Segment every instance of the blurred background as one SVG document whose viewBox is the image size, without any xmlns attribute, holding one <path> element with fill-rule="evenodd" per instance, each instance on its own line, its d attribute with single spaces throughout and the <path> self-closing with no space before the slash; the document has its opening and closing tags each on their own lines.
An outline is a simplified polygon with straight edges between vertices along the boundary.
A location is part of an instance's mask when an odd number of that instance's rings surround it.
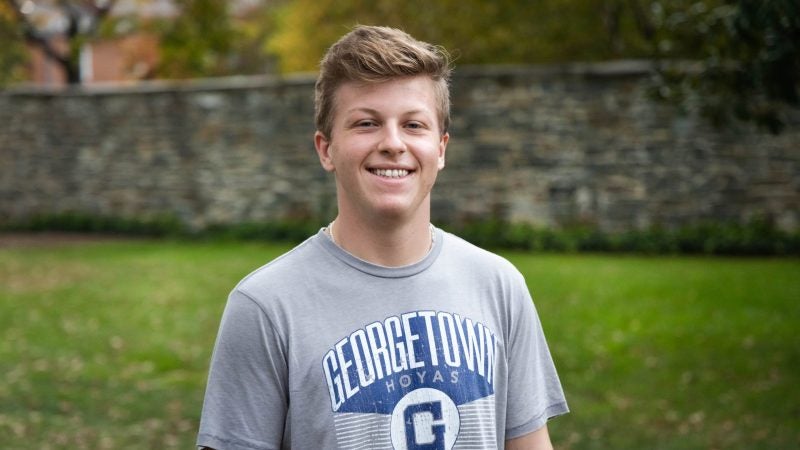
<svg viewBox="0 0 800 450">
<path fill-rule="evenodd" d="M 722 225 L 734 235 L 769 237 L 736 253 L 791 253 L 797 250 L 792 236 L 800 223 L 798 185 L 798 95 L 800 8 L 795 1 L 584 0 L 416 2 L 378 1 L 178 0 L 63 1 L 5 0 L 0 5 L 0 84 L 5 86 L 0 97 L 0 210 L 4 227 L 124 227 L 100 221 L 100 217 L 194 232 L 249 223 L 322 224 L 332 216 L 332 183 L 314 162 L 312 93 L 315 68 L 326 48 L 355 24 L 383 24 L 402 28 L 421 39 L 444 46 L 454 56 L 452 152 L 434 200 L 434 220 L 463 230 L 476 222 L 516 223 L 536 229 L 581 230 L 568 246 L 612 248 L 649 240 L 658 248 L 699 250 L 738 246 L 706 242 Z M 519 235 L 492 232 L 503 245 L 538 246 L 527 228 Z M 669 232 L 663 243 L 658 233 L 620 245 L 604 233 Z"/>
<path fill-rule="evenodd" d="M 708 56 L 713 46 L 719 55 L 736 46 L 733 30 L 726 36 L 723 29 L 739 13 L 733 6 L 721 1 L 611 1 L 552 0 L 532 3 L 507 1 L 489 2 L 398 2 L 241 0 L 228 2 L 206 0 L 39 1 L 5 1 L 2 9 L 4 82 L 24 80 L 50 84 L 127 80 L 304 71 L 313 71 L 325 48 L 355 23 L 379 23 L 401 27 L 422 39 L 443 45 L 456 53 L 460 64 L 489 63 L 534 63 L 652 57 L 695 58 Z M 785 2 L 784 11 L 777 8 L 772 14 L 791 14 L 792 3 Z M 773 17 L 765 26 L 780 26 L 780 17 Z"/>
<path fill-rule="evenodd" d="M 434 223 L 507 257 L 526 275 L 573 413 L 550 423 L 556 448 L 718 449 L 800 448 L 800 258 L 800 4 L 795 0 L 550 0 L 528 1 L 140 0 L 94 1 L 0 0 L 0 438 L 7 449 L 192 448 L 212 346 L 226 295 L 237 280 L 325 225 L 335 214 L 334 181 L 319 166 L 313 146 L 313 87 L 317 64 L 327 47 L 356 24 L 390 25 L 446 48 L 454 58 L 451 141 L 432 201 Z"/>
<path fill-rule="evenodd" d="M 721 0 L 632 0 L 452 1 L 423 2 L 371 1 L 239 0 L 226 2 L 210 0 L 122 0 L 90 1 L 4 0 L 0 5 L 0 36 L 4 42 L 0 57 L 0 83 L 26 82 L 49 86 L 160 79 L 313 71 L 325 49 L 355 23 L 399 26 L 420 39 L 442 45 L 453 53 L 458 65 L 487 64 L 528 64 L 643 59 L 673 63 L 683 61 L 693 63 L 694 69 L 683 70 L 680 78 L 701 72 L 712 77 L 692 78 L 703 97 L 713 96 L 705 106 L 722 108 L 716 114 L 758 119 L 774 129 L 780 127 L 780 104 L 797 104 L 797 59 L 798 7 L 795 1 L 779 0 L 760 2 Z M 686 94 L 685 90 L 663 85 L 658 93 L 667 98 Z"/>
</svg>

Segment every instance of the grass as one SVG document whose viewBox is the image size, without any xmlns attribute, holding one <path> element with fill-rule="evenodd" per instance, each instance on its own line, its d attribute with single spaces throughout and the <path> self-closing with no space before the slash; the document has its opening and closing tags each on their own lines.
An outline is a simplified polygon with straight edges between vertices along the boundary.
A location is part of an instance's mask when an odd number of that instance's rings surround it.
<svg viewBox="0 0 800 450">
<path fill-rule="evenodd" d="M 783 259 L 746 259 L 609 257 L 605 256 L 540 256 L 508 255 L 526 275 L 544 324 L 573 412 L 551 423 L 551 431 L 560 448 L 709 449 L 779 449 L 800 447 L 800 391 L 796 387 L 800 377 L 800 261 Z"/>
<path fill-rule="evenodd" d="M 573 412 L 549 424 L 557 449 L 629 448 L 633 449 L 800 448 L 800 260 L 572 255 L 504 253 L 526 274 Z M 73 245 L 0 248 L 0 435 L 5 449 L 193 448 L 208 362 L 225 297 L 233 284 L 250 270 L 288 249 L 285 245 L 221 242 L 120 241 Z"/>
</svg>

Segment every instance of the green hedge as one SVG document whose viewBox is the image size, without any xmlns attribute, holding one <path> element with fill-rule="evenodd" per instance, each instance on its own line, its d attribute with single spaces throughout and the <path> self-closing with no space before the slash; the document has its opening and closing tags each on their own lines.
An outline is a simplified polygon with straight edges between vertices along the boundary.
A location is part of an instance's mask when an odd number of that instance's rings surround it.
<svg viewBox="0 0 800 450">
<path fill-rule="evenodd" d="M 199 236 L 207 238 L 218 238 L 240 240 L 257 240 L 299 243 L 316 233 L 324 225 L 322 221 L 312 220 L 289 219 L 269 222 L 249 222 L 232 225 L 213 225 L 200 232 Z"/>
<path fill-rule="evenodd" d="M 186 235 L 187 230 L 180 220 L 173 216 L 166 215 L 143 218 L 131 218 L 70 212 L 53 214 L 39 215 L 23 220 L 0 222 L 0 231 L 13 231 L 36 232 L 52 231 L 109 234 L 119 234 L 135 236 L 151 236 L 158 237 Z"/>
<path fill-rule="evenodd" d="M 618 233 L 607 233 L 594 228 L 580 227 L 558 230 L 536 227 L 530 224 L 493 221 L 478 222 L 445 228 L 480 246 L 489 248 L 565 252 L 617 252 L 659 254 L 757 255 L 800 255 L 800 231 L 790 232 L 781 231 L 766 221 L 755 220 L 745 224 L 708 222 L 672 229 L 656 227 L 644 230 L 634 230 Z"/>
<path fill-rule="evenodd" d="M 556 252 L 614 252 L 660 254 L 759 255 L 785 255 L 800 256 L 800 231 L 790 232 L 781 231 L 765 220 L 755 220 L 745 224 L 708 222 L 672 229 L 654 227 L 646 230 L 635 230 L 619 233 L 609 233 L 588 227 L 577 227 L 558 230 L 538 227 L 528 224 L 489 220 L 441 226 L 477 245 L 485 248 Z M 253 222 L 231 225 L 213 225 L 199 231 L 190 229 L 177 218 L 166 216 L 134 219 L 73 213 L 64 213 L 34 217 L 24 221 L 0 223 L 0 231 L 58 231 L 123 234 L 136 236 L 300 242 L 316 232 L 326 221 L 311 219 L 279 220 L 267 222 Z"/>
</svg>

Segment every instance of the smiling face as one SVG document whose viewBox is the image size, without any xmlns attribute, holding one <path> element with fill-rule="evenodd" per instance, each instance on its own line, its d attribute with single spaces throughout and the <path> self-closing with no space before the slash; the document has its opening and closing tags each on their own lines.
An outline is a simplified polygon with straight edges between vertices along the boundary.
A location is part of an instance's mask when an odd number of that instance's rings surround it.
<svg viewBox="0 0 800 450">
<path fill-rule="evenodd" d="M 318 131 L 315 136 L 315 144 L 323 169 L 335 173 L 339 213 L 353 215 L 362 220 L 430 220 L 430 193 L 439 170 L 444 167 L 446 146 L 450 135 L 441 131 L 433 80 L 425 76 L 394 79 L 380 83 L 344 83 L 336 90 L 333 124 L 329 137 Z"/>
</svg>

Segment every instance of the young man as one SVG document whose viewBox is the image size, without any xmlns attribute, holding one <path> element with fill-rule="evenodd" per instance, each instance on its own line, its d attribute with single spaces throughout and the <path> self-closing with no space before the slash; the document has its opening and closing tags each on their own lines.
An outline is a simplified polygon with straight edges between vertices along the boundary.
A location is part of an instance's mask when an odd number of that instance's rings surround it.
<svg viewBox="0 0 800 450">
<path fill-rule="evenodd" d="M 430 225 L 430 194 L 438 173 L 445 165 L 449 118 L 449 61 L 443 51 L 392 28 L 358 27 L 335 44 L 323 59 L 316 87 L 316 147 L 322 167 L 336 176 L 338 215 L 330 225 L 288 253 L 250 274 L 231 293 L 224 313 L 212 360 L 197 445 L 222 450 L 265 449 L 552 449 L 546 427 L 547 420 L 568 410 L 538 319 L 522 276 L 506 261 Z"/>
</svg>

